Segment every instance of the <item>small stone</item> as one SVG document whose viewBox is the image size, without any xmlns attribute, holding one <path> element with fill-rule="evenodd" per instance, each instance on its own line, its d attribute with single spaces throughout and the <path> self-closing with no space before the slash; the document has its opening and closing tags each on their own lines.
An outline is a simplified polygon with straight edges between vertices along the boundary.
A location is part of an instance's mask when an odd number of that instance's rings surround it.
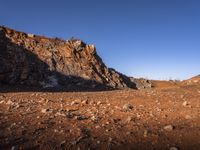
<svg viewBox="0 0 200 150">
<path fill-rule="evenodd" d="M 133 106 L 130 104 L 125 104 L 123 107 L 124 112 L 125 111 L 129 111 L 133 109 Z"/>
<path fill-rule="evenodd" d="M 11 150 L 15 150 L 16 149 L 14 145 L 13 147 L 12 145 Z"/>
<path fill-rule="evenodd" d="M 74 105 L 76 105 L 80 103 L 78 102 L 80 101 L 76 100 L 71 102 L 71 106 Z"/>
<path fill-rule="evenodd" d="M 101 105 L 102 104 L 100 100 L 99 102 L 98 100 L 97 105 Z"/>
<path fill-rule="evenodd" d="M 97 129 L 102 128 L 98 125 L 94 127 Z"/>
<path fill-rule="evenodd" d="M 145 130 L 144 133 L 144 137 L 147 137 L 148 135 L 148 130 Z"/>
<path fill-rule="evenodd" d="M 185 119 L 189 120 L 193 118 L 189 115 L 187 115 L 186 114 Z"/>
<path fill-rule="evenodd" d="M 0 95 L 0 100 L 2 100 L 6 97 L 4 95 Z"/>
<path fill-rule="evenodd" d="M 107 106 L 110 106 L 112 104 L 108 103 Z"/>
<path fill-rule="evenodd" d="M 127 123 L 131 123 L 129 122 L 133 121 L 133 118 L 130 116 L 128 116 L 127 121 L 126 119 Z"/>
<path fill-rule="evenodd" d="M 108 121 L 107 120 L 106 125 L 109 125 L 111 123 Z"/>
<path fill-rule="evenodd" d="M 46 113 L 47 111 L 47 109 L 42 109 L 41 111 L 42 113 Z"/>
<path fill-rule="evenodd" d="M 132 132 L 126 132 L 126 135 L 130 135 L 134 133 Z"/>
<path fill-rule="evenodd" d="M 187 101 L 184 101 L 182 105 L 185 107 L 189 105 Z"/>
<path fill-rule="evenodd" d="M 113 142 L 111 141 L 113 140 L 110 136 L 108 140 L 109 142 Z"/>
<path fill-rule="evenodd" d="M 42 109 L 41 112 L 43 113 L 47 113 L 53 111 L 49 109 Z"/>
<path fill-rule="evenodd" d="M 88 104 L 88 100 L 84 100 L 80 103 L 84 104 Z"/>
<path fill-rule="evenodd" d="M 111 129 L 107 129 L 104 131 L 108 132 L 112 130 Z"/>
<path fill-rule="evenodd" d="M 74 114 L 69 112 L 68 112 L 65 114 L 67 118 L 72 119 L 74 116 Z"/>
<path fill-rule="evenodd" d="M 36 35 L 33 34 L 28 34 L 28 37 L 32 38 Z"/>
<path fill-rule="evenodd" d="M 65 140 L 61 142 L 60 145 L 61 146 L 62 146 L 67 142 Z"/>
<path fill-rule="evenodd" d="M 8 100 L 6 104 L 9 105 L 13 105 L 13 102 L 10 100 Z"/>
<path fill-rule="evenodd" d="M 65 117 L 66 115 L 66 114 L 59 112 L 58 112 L 54 115 L 57 116 L 61 116 Z"/>
<path fill-rule="evenodd" d="M 93 116 L 92 115 L 91 120 L 96 122 L 100 120 L 101 119 L 97 116 Z"/>
<path fill-rule="evenodd" d="M 80 120 L 84 120 L 88 118 L 84 116 L 83 116 L 75 116 L 75 119 Z"/>
<path fill-rule="evenodd" d="M 174 126 L 170 125 L 168 125 L 164 127 L 164 130 L 168 131 L 172 131 L 174 128 Z"/>
<path fill-rule="evenodd" d="M 176 147 L 172 147 L 168 150 L 180 150 Z"/>
<path fill-rule="evenodd" d="M 18 109 L 20 106 L 17 102 L 15 105 L 15 109 Z"/>
<path fill-rule="evenodd" d="M 16 126 L 16 123 L 12 123 L 14 124 L 11 124 L 11 127 Z"/>
</svg>

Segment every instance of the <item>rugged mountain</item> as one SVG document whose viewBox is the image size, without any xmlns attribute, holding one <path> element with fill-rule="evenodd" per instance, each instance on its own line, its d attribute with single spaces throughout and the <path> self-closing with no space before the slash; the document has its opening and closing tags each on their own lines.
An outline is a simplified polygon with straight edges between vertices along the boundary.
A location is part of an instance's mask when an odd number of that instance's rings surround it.
<svg viewBox="0 0 200 150">
<path fill-rule="evenodd" d="M 0 67 L 1 65 L 0 74 L 0 83 L 5 84 L 24 85 L 28 86 L 48 88 L 56 88 L 76 90 L 87 89 L 108 89 L 137 88 L 136 83 L 128 77 L 112 69 L 107 68 L 97 53 L 94 45 L 89 45 L 80 40 L 76 39 L 71 39 L 66 41 L 61 39 L 55 38 L 48 38 L 41 36 L 37 36 L 32 34 L 28 34 L 21 32 L 16 31 L 5 27 L 0 27 Z"/>
</svg>

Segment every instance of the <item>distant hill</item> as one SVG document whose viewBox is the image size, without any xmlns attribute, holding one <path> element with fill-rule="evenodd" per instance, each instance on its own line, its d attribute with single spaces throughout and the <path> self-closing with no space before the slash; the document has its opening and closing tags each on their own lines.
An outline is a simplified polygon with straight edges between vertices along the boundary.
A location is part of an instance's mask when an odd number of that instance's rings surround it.
<svg viewBox="0 0 200 150">
<path fill-rule="evenodd" d="M 189 84 L 199 84 L 200 82 L 200 75 L 198 75 L 196 76 L 191 78 L 187 80 L 184 80 L 183 83 L 191 85 Z"/>
</svg>

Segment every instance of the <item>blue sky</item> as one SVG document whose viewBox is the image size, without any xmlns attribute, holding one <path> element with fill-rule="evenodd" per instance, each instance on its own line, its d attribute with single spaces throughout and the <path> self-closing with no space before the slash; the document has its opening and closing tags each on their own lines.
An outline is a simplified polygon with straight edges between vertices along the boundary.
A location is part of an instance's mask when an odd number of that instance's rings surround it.
<svg viewBox="0 0 200 150">
<path fill-rule="evenodd" d="M 102 58 L 107 66 L 115 69 L 130 76 L 139 77 L 144 77 L 152 79 L 184 79 L 189 78 L 200 73 L 200 1 L 196 0 L 0 0 L 0 24 L 22 31 L 53 37 L 59 37 L 67 39 L 73 36 L 79 38 L 88 43 L 95 44 L 98 53 Z"/>
</svg>

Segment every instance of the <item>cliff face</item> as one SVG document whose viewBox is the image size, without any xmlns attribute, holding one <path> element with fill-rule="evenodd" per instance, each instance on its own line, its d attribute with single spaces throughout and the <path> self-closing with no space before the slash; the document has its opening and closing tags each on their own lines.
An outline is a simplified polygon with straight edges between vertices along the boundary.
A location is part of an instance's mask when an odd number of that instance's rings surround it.
<svg viewBox="0 0 200 150">
<path fill-rule="evenodd" d="M 43 37 L 16 31 L 5 27 L 0 27 L 0 67 L 1 65 L 0 74 L 0 84 L 10 84 L 32 86 L 47 88 L 55 88 L 78 89 L 109 89 L 136 88 L 136 84 L 130 80 L 127 76 L 119 73 L 113 69 L 108 69 L 96 52 L 96 49 L 94 45 L 88 45 L 81 41 L 82 40 L 73 39 L 65 41 L 60 39 L 55 38 L 55 39 Z"/>
</svg>

